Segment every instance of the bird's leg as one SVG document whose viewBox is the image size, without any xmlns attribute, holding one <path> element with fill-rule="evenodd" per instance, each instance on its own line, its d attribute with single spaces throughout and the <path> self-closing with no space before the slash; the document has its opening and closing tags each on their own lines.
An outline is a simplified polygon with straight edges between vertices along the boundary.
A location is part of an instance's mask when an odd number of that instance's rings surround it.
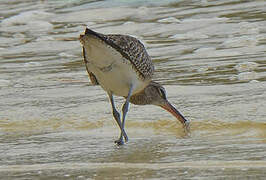
<svg viewBox="0 0 266 180">
<path fill-rule="evenodd" d="M 119 140 L 117 140 L 114 142 L 118 144 L 119 141 L 119 145 L 122 145 L 123 143 L 123 135 L 125 139 L 128 139 L 127 135 L 123 128 L 122 127 L 121 121 L 120 119 L 120 115 L 118 111 L 116 110 L 113 97 L 112 93 L 108 93 L 109 97 L 112 107 L 113 114 L 114 118 L 116 121 L 121 131 L 122 139 L 121 136 L 120 136 Z"/>
<path fill-rule="evenodd" d="M 125 118 L 129 108 L 129 100 L 132 94 L 133 88 L 133 86 L 131 85 L 129 90 L 128 95 L 124 104 L 122 108 L 123 115 L 122 118 L 122 127 L 123 131 L 121 131 L 121 134 L 119 140 L 122 141 L 123 141 L 123 136 L 122 132 L 124 131 L 125 123 Z M 126 136 L 124 136 L 125 140 L 126 143 L 128 141 L 128 137 Z"/>
</svg>

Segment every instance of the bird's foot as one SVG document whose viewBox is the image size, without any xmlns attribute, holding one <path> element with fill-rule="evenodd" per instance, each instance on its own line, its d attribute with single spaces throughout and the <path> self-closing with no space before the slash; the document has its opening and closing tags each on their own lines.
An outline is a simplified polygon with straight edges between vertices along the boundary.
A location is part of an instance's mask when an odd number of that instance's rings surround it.
<svg viewBox="0 0 266 180">
<path fill-rule="evenodd" d="M 124 142 L 122 138 L 119 138 L 119 139 L 115 141 L 115 144 L 119 146 L 122 145 L 124 145 Z"/>
<path fill-rule="evenodd" d="M 125 133 L 121 134 L 120 138 L 114 142 L 118 145 L 123 145 L 124 143 L 123 137 L 125 140 L 125 142 L 128 142 L 128 137 L 126 133 L 124 132 Z"/>
</svg>

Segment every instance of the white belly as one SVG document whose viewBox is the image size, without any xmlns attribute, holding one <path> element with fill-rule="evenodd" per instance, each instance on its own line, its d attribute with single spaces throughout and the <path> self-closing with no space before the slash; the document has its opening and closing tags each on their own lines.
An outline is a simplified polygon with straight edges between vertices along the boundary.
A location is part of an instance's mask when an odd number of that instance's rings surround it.
<svg viewBox="0 0 266 180">
<path fill-rule="evenodd" d="M 90 69 L 93 72 L 97 79 L 99 83 L 105 91 L 110 91 L 114 94 L 120 96 L 127 96 L 129 91 L 130 86 L 133 85 L 134 89 L 133 90 L 133 94 L 134 94 L 144 89 L 147 84 L 148 83 L 144 82 L 138 78 L 136 72 L 132 69 L 131 65 L 125 64 L 124 65 L 120 64 L 113 64 L 109 66 L 103 71 L 102 69 L 96 68 L 95 67 Z"/>
<path fill-rule="evenodd" d="M 133 86 L 133 94 L 138 92 L 145 88 L 149 81 L 144 81 L 138 77 L 138 75 L 133 68 L 129 60 L 123 58 L 119 52 L 109 46 L 104 45 L 103 43 L 96 39 L 92 38 L 89 42 L 90 42 L 88 46 L 84 46 L 86 51 L 86 58 L 88 62 L 86 65 L 88 67 L 89 71 L 93 73 L 96 77 L 99 83 L 105 91 L 110 92 L 116 95 L 121 96 L 127 96 L 131 85 Z"/>
</svg>

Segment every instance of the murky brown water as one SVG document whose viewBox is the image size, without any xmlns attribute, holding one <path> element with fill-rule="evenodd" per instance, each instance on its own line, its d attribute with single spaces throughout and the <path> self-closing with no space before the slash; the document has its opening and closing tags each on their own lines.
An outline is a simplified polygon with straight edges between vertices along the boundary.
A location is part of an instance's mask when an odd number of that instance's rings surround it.
<svg viewBox="0 0 266 180">
<path fill-rule="evenodd" d="M 61 1 L 1 0 L 0 7 L 0 179 L 215 179 L 266 179 L 266 2 L 262 0 L 244 1 L 227 0 L 211 1 L 206 0 L 194 1 L 130 1 L 117 0 L 113 1 Z M 169 114 L 156 107 L 131 105 L 126 124 L 126 130 L 129 136 L 129 143 L 122 147 L 115 146 L 113 142 L 119 135 L 119 130 L 111 114 L 111 108 L 105 92 L 99 87 L 90 85 L 81 56 L 81 48 L 78 37 L 86 25 L 97 31 L 105 33 L 122 33 L 136 36 L 144 43 L 156 67 L 155 80 L 164 84 L 168 93 L 169 99 L 191 122 L 191 138 L 184 137 L 181 125 Z M 116 97 L 116 102 L 119 108 L 124 100 Z"/>
</svg>

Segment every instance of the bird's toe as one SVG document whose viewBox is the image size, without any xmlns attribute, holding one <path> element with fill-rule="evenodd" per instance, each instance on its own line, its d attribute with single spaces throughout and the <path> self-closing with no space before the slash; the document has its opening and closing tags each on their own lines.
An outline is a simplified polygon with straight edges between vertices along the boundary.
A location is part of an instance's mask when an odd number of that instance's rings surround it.
<svg viewBox="0 0 266 180">
<path fill-rule="evenodd" d="M 124 141 L 121 139 L 119 139 L 115 141 L 115 144 L 119 146 L 122 145 L 124 145 Z"/>
</svg>

